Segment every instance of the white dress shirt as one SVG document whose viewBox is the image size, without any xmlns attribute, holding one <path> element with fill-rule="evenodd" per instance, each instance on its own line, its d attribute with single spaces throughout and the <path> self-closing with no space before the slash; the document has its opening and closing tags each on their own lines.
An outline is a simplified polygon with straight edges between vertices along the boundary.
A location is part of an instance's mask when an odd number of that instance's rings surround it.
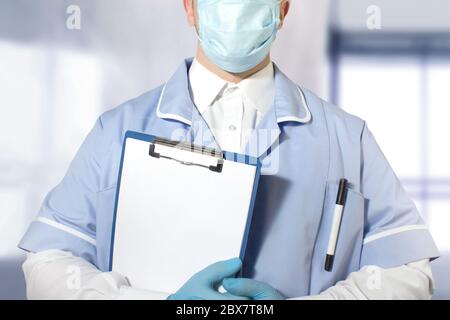
<svg viewBox="0 0 450 320">
<path fill-rule="evenodd" d="M 194 59 L 189 71 L 190 92 L 195 105 L 202 116 L 208 125 L 217 143 L 222 150 L 239 153 L 243 151 L 250 137 L 251 133 L 264 116 L 273 103 L 274 99 L 274 68 L 273 63 L 269 63 L 265 68 L 236 84 L 228 82 L 224 80 L 206 68 Z"/>
<path fill-rule="evenodd" d="M 274 99 L 274 72 L 272 63 L 262 70 L 237 84 L 228 83 L 205 68 L 195 59 L 189 72 L 190 87 L 194 103 L 210 128 L 218 144 L 223 151 L 241 152 L 247 143 L 250 134 L 264 116 Z M 23 266 L 27 287 L 27 298 L 32 299 L 165 299 L 170 294 L 132 288 L 124 275 L 113 272 L 104 273 L 83 259 L 74 256 L 70 253 L 57 250 L 53 250 L 29 255 Z M 365 267 L 358 271 L 350 274 L 347 279 L 326 290 L 319 295 L 299 298 L 300 299 L 430 299 L 434 289 L 430 263 L 427 259 L 398 267 L 386 269 Z"/>
</svg>

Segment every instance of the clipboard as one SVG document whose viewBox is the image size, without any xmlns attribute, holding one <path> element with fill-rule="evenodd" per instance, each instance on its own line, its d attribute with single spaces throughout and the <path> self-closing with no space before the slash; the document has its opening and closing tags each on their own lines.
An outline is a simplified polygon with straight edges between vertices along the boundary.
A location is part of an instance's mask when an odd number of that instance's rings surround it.
<svg viewBox="0 0 450 320">
<path fill-rule="evenodd" d="M 244 258 L 261 168 L 259 160 L 253 157 L 196 146 L 189 143 L 180 143 L 133 131 L 127 131 L 124 139 L 114 209 L 109 269 L 126 276 L 132 287 L 167 293 L 175 293 L 192 275 L 215 262 L 235 257 Z"/>
</svg>

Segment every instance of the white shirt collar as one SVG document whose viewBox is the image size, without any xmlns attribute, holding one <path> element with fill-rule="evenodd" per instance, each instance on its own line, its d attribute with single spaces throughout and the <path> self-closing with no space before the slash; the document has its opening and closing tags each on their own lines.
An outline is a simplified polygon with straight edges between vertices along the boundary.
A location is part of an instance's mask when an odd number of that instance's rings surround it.
<svg viewBox="0 0 450 320">
<path fill-rule="evenodd" d="M 264 115 L 273 102 L 275 86 L 274 79 L 274 67 L 271 61 L 266 67 L 249 77 L 236 84 L 227 82 L 209 70 L 194 59 L 189 70 L 189 77 L 191 96 L 195 104 L 201 115 L 205 112 L 209 106 L 211 106 L 219 94 L 227 87 L 239 87 L 243 94 L 256 109 Z"/>
</svg>

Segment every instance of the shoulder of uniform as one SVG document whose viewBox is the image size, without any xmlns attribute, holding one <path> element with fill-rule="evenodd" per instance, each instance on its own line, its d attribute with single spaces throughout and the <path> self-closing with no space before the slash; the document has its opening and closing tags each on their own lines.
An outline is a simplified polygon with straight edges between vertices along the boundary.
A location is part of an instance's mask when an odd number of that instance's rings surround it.
<svg viewBox="0 0 450 320">
<path fill-rule="evenodd" d="M 98 143 L 97 150 L 101 154 L 109 152 L 111 145 L 121 145 L 127 130 L 132 130 L 139 131 L 143 124 L 155 117 L 157 107 L 161 91 L 163 86 L 160 86 L 141 95 L 135 98 L 125 102 L 114 108 L 105 112 L 98 118 L 95 129 Z"/>
<path fill-rule="evenodd" d="M 131 121 L 136 118 L 143 119 L 147 117 L 151 117 L 155 112 L 163 86 L 160 86 L 156 88 L 144 93 L 137 97 L 127 101 L 112 109 L 105 112 L 100 116 L 100 120 L 102 124 L 105 128 L 111 126 L 115 127 L 120 124 L 126 124 L 123 122 Z"/>
<path fill-rule="evenodd" d="M 359 117 L 352 114 L 346 111 L 342 108 L 335 105 L 321 98 L 314 93 L 306 89 L 302 88 L 308 102 L 308 106 L 313 114 L 319 112 L 323 114 L 326 120 L 329 127 L 335 127 L 341 128 L 345 127 L 346 129 L 360 135 L 366 124 L 364 120 Z"/>
</svg>

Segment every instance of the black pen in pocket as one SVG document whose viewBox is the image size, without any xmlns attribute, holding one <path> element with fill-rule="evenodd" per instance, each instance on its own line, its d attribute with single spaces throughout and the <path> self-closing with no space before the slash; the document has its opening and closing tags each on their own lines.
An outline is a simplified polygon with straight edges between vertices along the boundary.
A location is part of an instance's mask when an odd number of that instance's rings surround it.
<svg viewBox="0 0 450 320">
<path fill-rule="evenodd" d="M 338 238 L 339 236 L 340 227 L 346 199 L 347 194 L 348 182 L 346 179 L 340 179 L 339 185 L 334 212 L 330 235 L 328 245 L 324 269 L 329 272 L 332 271 Z"/>
</svg>

